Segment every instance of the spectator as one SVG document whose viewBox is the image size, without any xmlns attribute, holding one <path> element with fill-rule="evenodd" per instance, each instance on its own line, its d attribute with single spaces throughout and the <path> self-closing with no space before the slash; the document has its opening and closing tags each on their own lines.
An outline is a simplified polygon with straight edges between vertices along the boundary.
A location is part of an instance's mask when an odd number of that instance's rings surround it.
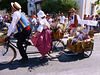
<svg viewBox="0 0 100 75">
<path fill-rule="evenodd" d="M 59 19 L 58 14 L 56 14 L 55 17 L 55 22 L 58 23 Z"/>
<path fill-rule="evenodd" d="M 59 18 L 60 24 L 64 24 L 65 22 L 65 17 L 63 13 L 61 13 L 61 16 Z"/>
<path fill-rule="evenodd" d="M 87 17 L 85 13 L 84 16 L 83 20 L 87 20 Z"/>
<path fill-rule="evenodd" d="M 48 21 L 51 26 L 53 19 L 51 17 L 51 15 L 50 16 L 49 14 Z"/>
<path fill-rule="evenodd" d="M 7 22 L 8 24 L 8 15 L 5 15 L 4 18 L 4 22 Z"/>
<path fill-rule="evenodd" d="M 68 16 L 66 15 L 65 19 L 65 23 L 68 24 Z"/>
<path fill-rule="evenodd" d="M 49 19 L 49 14 L 47 12 L 46 17 L 47 22 Z"/>
<path fill-rule="evenodd" d="M 90 18 L 91 20 L 90 15 L 88 15 L 87 20 L 90 20 Z"/>
<path fill-rule="evenodd" d="M 31 25 L 31 30 L 34 31 L 36 30 L 36 19 L 33 14 L 32 14 L 29 19 L 29 20 L 31 24 L 30 27 Z"/>
<path fill-rule="evenodd" d="M 95 18 L 93 14 L 91 17 L 92 22 L 93 21 L 95 21 Z"/>
<path fill-rule="evenodd" d="M 2 28 L 3 20 L 3 18 L 0 14 L 0 30 Z"/>
<path fill-rule="evenodd" d="M 98 21 L 99 17 L 99 15 L 95 15 L 96 21 Z"/>
<path fill-rule="evenodd" d="M 88 15 L 84 14 L 83 20 L 87 20 L 87 16 Z M 86 24 L 82 24 L 83 27 L 86 27 L 88 25 Z"/>
<path fill-rule="evenodd" d="M 97 28 L 100 33 L 100 19 L 99 15 L 95 15 L 96 21 L 98 21 Z"/>
<path fill-rule="evenodd" d="M 92 27 L 93 26 L 88 25 L 88 31 L 91 31 Z M 87 20 L 91 20 L 90 15 L 88 15 Z"/>
</svg>

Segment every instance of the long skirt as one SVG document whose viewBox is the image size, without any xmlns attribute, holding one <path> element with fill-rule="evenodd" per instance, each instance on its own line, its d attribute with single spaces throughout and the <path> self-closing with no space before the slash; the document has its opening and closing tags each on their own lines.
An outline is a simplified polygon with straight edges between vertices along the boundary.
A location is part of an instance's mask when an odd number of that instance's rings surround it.
<svg viewBox="0 0 100 75">
<path fill-rule="evenodd" d="M 36 48 L 37 46 L 37 48 L 42 55 L 45 55 L 50 51 L 51 47 L 52 39 L 52 35 L 50 34 L 52 34 L 51 30 L 46 29 L 45 28 L 42 32 L 37 35 L 37 38 L 31 38 L 31 40 L 33 43 Z"/>
</svg>

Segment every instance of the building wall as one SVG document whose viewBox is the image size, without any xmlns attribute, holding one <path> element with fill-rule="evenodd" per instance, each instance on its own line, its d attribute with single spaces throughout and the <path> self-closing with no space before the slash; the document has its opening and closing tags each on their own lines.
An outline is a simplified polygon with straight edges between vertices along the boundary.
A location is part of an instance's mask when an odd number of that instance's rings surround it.
<svg viewBox="0 0 100 75">
<path fill-rule="evenodd" d="M 28 2 L 27 9 L 28 7 L 28 15 L 32 15 L 33 13 L 34 10 L 35 12 L 35 2 L 42 1 L 40 0 L 27 0 Z M 39 4 L 37 4 L 37 10 L 38 12 L 41 8 Z M 30 7 L 30 5 L 31 5 L 31 6 Z"/>
<path fill-rule="evenodd" d="M 83 0 L 79 0 L 79 8 L 77 12 L 78 15 L 82 18 L 83 18 L 85 9 L 84 8 L 85 1 Z"/>
<path fill-rule="evenodd" d="M 28 10 L 28 15 L 34 14 L 33 13 L 34 10 L 35 12 L 35 6 L 34 1 L 36 0 L 27 0 L 28 2 L 27 6 Z"/>
<path fill-rule="evenodd" d="M 84 16 L 84 14 L 89 15 L 96 15 L 97 13 L 96 7 L 98 6 L 93 5 L 96 0 L 79 0 L 79 6 L 78 13 L 82 19 Z"/>
</svg>

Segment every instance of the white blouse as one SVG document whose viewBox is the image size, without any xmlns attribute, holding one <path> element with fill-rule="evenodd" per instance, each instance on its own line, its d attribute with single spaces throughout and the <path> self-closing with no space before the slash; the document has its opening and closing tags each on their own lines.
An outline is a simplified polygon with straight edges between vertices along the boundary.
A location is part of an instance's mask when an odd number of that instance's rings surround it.
<svg viewBox="0 0 100 75">
<path fill-rule="evenodd" d="M 42 32 L 43 28 L 44 29 L 50 28 L 50 24 L 48 23 L 46 19 L 41 19 L 40 22 L 40 24 L 38 28 L 37 27 L 37 31 Z"/>
</svg>

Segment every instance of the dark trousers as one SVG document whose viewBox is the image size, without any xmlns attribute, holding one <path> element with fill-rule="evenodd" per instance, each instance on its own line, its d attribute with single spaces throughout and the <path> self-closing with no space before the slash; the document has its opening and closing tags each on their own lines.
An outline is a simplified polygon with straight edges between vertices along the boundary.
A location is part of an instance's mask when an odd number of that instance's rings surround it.
<svg viewBox="0 0 100 75">
<path fill-rule="evenodd" d="M 31 30 L 24 30 L 20 33 L 16 33 L 14 36 L 14 38 L 17 38 L 18 39 L 17 44 L 17 46 L 19 50 L 20 54 L 22 57 L 22 59 L 27 59 L 28 57 L 25 50 L 24 49 L 23 44 L 30 35 L 31 34 Z"/>
<path fill-rule="evenodd" d="M 0 22 L 0 28 L 2 28 L 2 24 L 4 23 Z"/>
</svg>

